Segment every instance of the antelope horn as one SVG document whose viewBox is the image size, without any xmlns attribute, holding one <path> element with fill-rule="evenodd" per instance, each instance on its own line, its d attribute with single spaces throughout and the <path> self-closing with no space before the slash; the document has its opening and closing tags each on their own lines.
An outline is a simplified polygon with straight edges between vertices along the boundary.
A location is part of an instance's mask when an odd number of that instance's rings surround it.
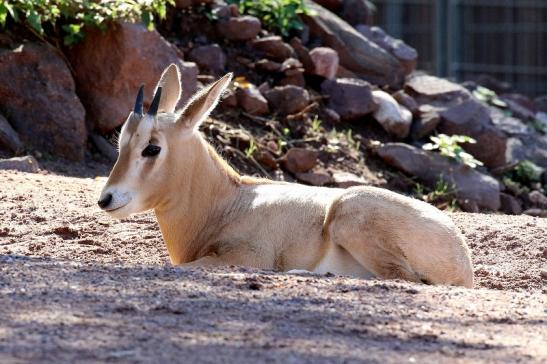
<svg viewBox="0 0 547 364">
<path fill-rule="evenodd" d="M 162 87 L 158 87 L 154 95 L 152 102 L 148 111 L 147 114 L 151 116 L 156 116 L 158 109 L 161 97 L 162 89 Z"/>
<path fill-rule="evenodd" d="M 134 109 L 134 113 L 139 115 L 143 115 L 143 110 L 144 90 L 144 85 L 141 85 L 139 89 L 135 103 Z"/>
</svg>

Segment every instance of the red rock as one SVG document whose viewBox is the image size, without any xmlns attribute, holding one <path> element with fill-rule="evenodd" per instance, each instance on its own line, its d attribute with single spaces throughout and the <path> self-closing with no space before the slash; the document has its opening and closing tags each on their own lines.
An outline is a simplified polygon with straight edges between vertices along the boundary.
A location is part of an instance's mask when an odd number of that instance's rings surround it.
<svg viewBox="0 0 547 364">
<path fill-rule="evenodd" d="M 0 159 L 0 170 L 15 170 L 23 172 L 31 173 L 35 173 L 39 171 L 39 166 L 37 160 L 32 156 L 25 156 L 23 157 L 19 157 L 7 159 Z"/>
<path fill-rule="evenodd" d="M 310 104 L 310 95 L 304 88 L 292 85 L 287 85 L 285 86 L 279 86 L 267 91 L 264 95 L 267 100 L 272 112 L 287 115 L 296 113 L 302 110 Z"/>
<path fill-rule="evenodd" d="M 288 171 L 294 174 L 306 172 L 310 170 L 316 166 L 319 153 L 315 151 L 302 148 L 290 148 L 281 160 L 283 167 Z"/>
<path fill-rule="evenodd" d="M 283 41 L 281 37 L 277 36 L 270 36 L 254 40 L 251 43 L 252 47 L 267 58 L 277 61 L 283 61 L 289 58 L 295 54 L 293 48 L 288 44 Z"/>
<path fill-rule="evenodd" d="M 419 106 L 415 99 L 402 90 L 396 91 L 392 96 L 399 104 L 405 107 L 411 111 L 413 115 L 418 115 L 419 113 L 419 109 L 418 111 Z"/>
<path fill-rule="evenodd" d="M 321 85 L 322 94 L 329 97 L 327 103 L 328 107 L 336 111 L 340 116 L 342 120 L 352 120 L 357 119 L 373 112 L 378 108 L 374 102 L 371 90 L 370 84 L 365 81 L 357 79 L 340 78 L 333 80 L 325 80 Z"/>
<path fill-rule="evenodd" d="M 263 115 L 269 113 L 268 102 L 260 92 L 253 84 L 248 87 L 244 88 L 238 88 L 236 93 L 238 104 L 243 109 L 250 114 L 257 115 Z"/>
<path fill-rule="evenodd" d="M 269 151 L 261 150 L 263 151 L 259 151 L 255 157 L 258 162 L 262 165 L 274 170 L 278 168 L 278 164 L 274 156 Z"/>
<path fill-rule="evenodd" d="M 219 34 L 229 40 L 236 41 L 247 41 L 255 38 L 261 30 L 261 23 L 258 18 L 251 16 L 242 16 L 240 17 L 232 17 L 226 20 L 220 20 L 217 24 L 217 30 Z"/>
<path fill-rule="evenodd" d="M 304 68 L 307 73 L 313 74 L 315 66 L 309 54 L 309 50 L 304 46 L 299 38 L 294 38 L 290 40 L 290 44 L 293 48 L 299 60 L 302 64 Z"/>
<path fill-rule="evenodd" d="M 200 69 L 207 70 L 215 74 L 219 74 L 224 72 L 226 61 L 226 56 L 224 52 L 221 47 L 217 44 L 209 44 L 211 45 L 200 46 L 195 48 L 190 51 L 189 55 L 189 59 L 194 62 L 198 65 Z"/>
<path fill-rule="evenodd" d="M 328 79 L 332 79 L 335 78 L 338 71 L 339 64 L 339 60 L 338 53 L 334 50 L 330 48 L 326 47 L 318 47 L 313 49 L 310 53 L 310 57 L 314 65 L 314 74 L 321 76 Z"/>
<path fill-rule="evenodd" d="M 425 137 L 431 134 L 436 128 L 440 122 L 441 118 L 437 111 L 430 105 L 424 104 L 420 105 L 418 114 L 419 114 L 418 118 L 412 126 L 411 133 L 413 139 L 420 139 Z"/>
<path fill-rule="evenodd" d="M 342 188 L 347 188 L 357 186 L 363 186 L 367 185 L 366 180 L 352 173 L 346 172 L 334 172 L 332 178 L 333 176 L 334 183 L 337 187 Z"/>
<path fill-rule="evenodd" d="M 9 118 L 11 126 L 18 134 L 23 143 L 28 147 L 69 159 L 79 161 L 83 159 L 86 147 L 87 134 L 85 122 L 85 111 L 75 91 L 75 85 L 70 71 L 64 61 L 53 48 L 43 43 L 26 42 L 13 49 L 0 48 L 0 97 L 0 108 Z"/>
<path fill-rule="evenodd" d="M 124 122 L 133 106 L 139 85 L 145 84 L 145 108 L 150 104 L 155 85 L 164 69 L 171 63 L 176 63 L 182 68 L 181 62 L 177 54 L 177 50 L 164 39 L 155 31 L 149 31 L 141 24 L 113 23 L 107 32 L 103 32 L 98 29 L 91 28 L 87 30 L 85 39 L 67 51 L 67 55 L 74 67 L 79 96 L 87 109 L 87 121 L 101 132 L 106 133 L 113 130 Z M 184 80 L 183 89 L 185 93 L 188 80 Z"/>
<path fill-rule="evenodd" d="M 375 9 L 374 5 L 370 1 L 366 0 L 343 0 L 343 4 L 340 13 L 340 17 L 346 21 L 350 24 L 354 26 L 360 24 L 364 24 L 371 25 L 373 22 L 373 16 Z"/>
<path fill-rule="evenodd" d="M 324 186 L 332 183 L 333 181 L 332 177 L 328 173 L 324 172 L 307 172 L 303 173 L 296 173 L 295 175 L 297 179 L 301 182 L 314 186 Z"/>
<path fill-rule="evenodd" d="M 5 148 L 9 149 L 12 153 L 17 154 L 21 153 L 23 151 L 24 147 L 17 133 L 11 126 L 5 118 L 0 114 L 0 149 Z"/>
<path fill-rule="evenodd" d="M 280 72 L 281 70 L 282 65 L 279 63 L 271 60 L 265 59 L 261 59 L 255 63 L 255 68 L 260 71 L 272 72 L 273 73 Z"/>
</svg>

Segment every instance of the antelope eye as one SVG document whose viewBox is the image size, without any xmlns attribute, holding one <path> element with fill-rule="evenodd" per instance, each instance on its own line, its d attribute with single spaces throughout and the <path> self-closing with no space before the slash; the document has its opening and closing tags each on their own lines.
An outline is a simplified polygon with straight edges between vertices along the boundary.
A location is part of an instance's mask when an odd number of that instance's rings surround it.
<svg viewBox="0 0 547 364">
<path fill-rule="evenodd" d="M 142 156 L 145 157 L 153 157 L 159 154 L 161 150 L 161 147 L 151 144 L 149 144 L 142 152 Z"/>
</svg>

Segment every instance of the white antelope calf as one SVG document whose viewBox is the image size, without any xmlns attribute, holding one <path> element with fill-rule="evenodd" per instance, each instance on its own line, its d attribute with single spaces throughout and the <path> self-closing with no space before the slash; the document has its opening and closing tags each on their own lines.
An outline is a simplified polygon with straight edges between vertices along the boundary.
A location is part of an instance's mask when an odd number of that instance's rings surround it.
<svg viewBox="0 0 547 364">
<path fill-rule="evenodd" d="M 119 141 L 119 157 L 100 196 L 99 206 L 114 218 L 124 218 L 132 214 L 152 209 L 155 213 L 172 262 L 183 267 L 237 265 L 284 271 L 299 269 L 322 273 L 328 272 L 363 277 L 397 278 L 430 284 L 473 286 L 473 274 L 469 250 L 463 237 L 449 217 L 431 205 L 384 189 L 369 187 L 342 189 L 313 187 L 241 176 L 222 159 L 198 131 L 198 127 L 208 116 L 231 81 L 232 75 L 227 75 L 195 95 L 183 110 L 174 111 L 181 93 L 179 70 L 172 64 L 162 74 L 148 112 L 143 114 L 143 88 L 139 90 L 134 110 L 130 114 L 122 129 Z"/>
</svg>

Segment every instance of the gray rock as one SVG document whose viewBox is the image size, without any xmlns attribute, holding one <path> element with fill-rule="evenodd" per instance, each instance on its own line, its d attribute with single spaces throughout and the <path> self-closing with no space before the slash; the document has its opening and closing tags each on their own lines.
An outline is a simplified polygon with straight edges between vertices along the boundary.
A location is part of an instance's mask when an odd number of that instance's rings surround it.
<svg viewBox="0 0 547 364">
<path fill-rule="evenodd" d="M 328 96 L 327 106 L 336 111 L 340 116 L 342 120 L 352 120 L 360 118 L 377 110 L 378 106 L 374 101 L 370 84 L 364 80 L 345 78 L 340 78 L 333 80 L 325 80 L 321 85 L 322 94 Z"/>
<path fill-rule="evenodd" d="M 339 64 L 339 60 L 338 53 L 331 48 L 325 47 L 317 47 L 312 50 L 309 54 L 312 61 L 314 65 L 314 74 L 323 77 L 327 79 L 331 79 L 335 78 L 338 70 Z"/>
<path fill-rule="evenodd" d="M 0 114 L 0 148 L 6 148 L 15 154 L 19 154 L 23 151 L 24 147 L 16 131 L 15 131 L 4 117 L 4 116 Z"/>
<path fill-rule="evenodd" d="M 350 24 L 354 26 L 360 24 L 364 24 L 371 25 L 373 22 L 373 15 L 376 9 L 374 5 L 371 1 L 367 0 L 343 0 L 342 8 L 340 12 L 340 17 L 346 21 Z"/>
<path fill-rule="evenodd" d="M 363 178 L 351 173 L 347 172 L 334 172 L 332 176 L 335 186 L 342 188 L 347 188 L 357 186 L 363 186 L 367 185 L 367 181 Z"/>
<path fill-rule="evenodd" d="M 323 46 L 327 46 L 337 51 L 340 59 L 340 65 L 362 78 L 375 84 L 386 85 L 397 87 L 402 84 L 404 76 L 404 70 L 400 63 L 391 55 L 358 32 L 350 25 L 331 12 L 308 0 L 304 2 L 311 10 L 315 12 L 315 16 L 303 16 L 305 23 L 309 26 L 311 35 L 321 40 Z"/>
<path fill-rule="evenodd" d="M 405 107 L 411 111 L 413 115 L 418 115 L 419 113 L 419 106 L 415 99 L 409 95 L 403 90 L 400 90 L 392 94 L 392 97 L 401 105 Z"/>
<path fill-rule="evenodd" d="M 517 117 L 524 120 L 533 120 L 537 111 L 533 101 L 527 97 L 520 94 L 513 93 L 511 94 L 504 94 L 500 96 L 500 99 L 506 103 L 510 111 Z"/>
<path fill-rule="evenodd" d="M 417 140 L 425 137 L 431 134 L 436 128 L 440 122 L 441 118 L 437 111 L 430 105 L 424 104 L 419 106 L 418 111 L 419 116 L 417 120 L 413 124 L 411 130 L 411 135 L 413 139 Z"/>
<path fill-rule="evenodd" d="M 507 214 L 516 215 L 520 215 L 523 211 L 521 202 L 515 197 L 511 195 L 505 193 L 501 193 L 500 196 L 501 206 L 500 210 L 503 212 Z"/>
<path fill-rule="evenodd" d="M 478 143 L 474 144 L 467 143 L 463 145 L 464 149 L 481 161 L 488 167 L 493 168 L 501 166 L 506 163 L 506 158 L 507 136 L 499 129 L 494 125 L 491 119 L 488 107 L 473 99 L 469 99 L 459 104 L 447 109 L 441 113 L 441 122 L 438 127 L 439 132 L 451 135 L 466 135 L 475 139 Z"/>
<path fill-rule="evenodd" d="M 530 202 L 531 203 L 536 206 L 544 209 L 547 208 L 547 196 L 536 190 L 529 192 L 527 197 Z"/>
<path fill-rule="evenodd" d="M 0 109 L 9 118 L 11 126 L 18 134 L 22 142 L 28 147 L 72 160 L 79 161 L 83 159 L 86 147 L 87 134 L 85 122 L 85 110 L 76 94 L 74 80 L 63 58 L 50 46 L 43 43 L 26 42 L 15 49 L 0 48 L 0 97 Z"/>
<path fill-rule="evenodd" d="M 410 77 L 405 84 L 405 91 L 416 100 L 417 104 L 423 104 L 425 103 L 443 109 L 460 104 L 463 100 L 471 99 L 472 97 L 468 90 L 462 86 L 444 79 L 433 76 L 423 74 Z"/>
<path fill-rule="evenodd" d="M 547 136 L 536 133 L 523 137 L 510 137 L 507 141 L 507 147 L 505 157 L 507 161 L 511 163 L 525 160 L 529 160 L 542 167 L 547 169 Z"/>
<path fill-rule="evenodd" d="M 18 157 L 7 159 L 0 159 L 0 170 L 15 170 L 23 172 L 32 173 L 37 173 L 39 170 L 39 164 L 33 156 L 26 156 L 22 157 Z"/>
<path fill-rule="evenodd" d="M 278 86 L 265 92 L 264 96 L 268 101 L 268 103 L 272 112 L 284 115 L 295 114 L 302 110 L 310 104 L 310 95 L 304 88 L 292 85 L 288 85 L 284 86 Z"/>
<path fill-rule="evenodd" d="M 547 113 L 547 95 L 542 96 L 538 97 L 534 100 L 534 105 L 537 111 L 545 113 Z"/>
<path fill-rule="evenodd" d="M 406 138 L 409 134 L 412 121 L 412 113 L 407 109 L 402 106 L 400 106 L 392 96 L 385 92 L 380 90 L 372 91 L 374 102 L 379 105 L 377 109 L 373 114 L 374 117 L 388 133 L 400 139 Z"/>
<path fill-rule="evenodd" d="M 378 155 L 387 163 L 410 175 L 418 177 L 422 181 L 429 186 L 432 187 L 441 179 L 454 186 L 456 195 L 460 199 L 468 199 L 477 203 L 480 207 L 492 210 L 497 210 L 501 207 L 500 196 L 500 186 L 497 180 L 492 177 L 435 153 L 428 152 L 406 144 L 400 143 L 386 143 L 377 150 Z"/>
<path fill-rule="evenodd" d="M 328 173 L 324 172 L 317 172 L 313 171 L 315 172 L 296 173 L 295 176 L 299 181 L 313 186 L 324 186 L 333 182 L 332 177 Z"/>
</svg>

